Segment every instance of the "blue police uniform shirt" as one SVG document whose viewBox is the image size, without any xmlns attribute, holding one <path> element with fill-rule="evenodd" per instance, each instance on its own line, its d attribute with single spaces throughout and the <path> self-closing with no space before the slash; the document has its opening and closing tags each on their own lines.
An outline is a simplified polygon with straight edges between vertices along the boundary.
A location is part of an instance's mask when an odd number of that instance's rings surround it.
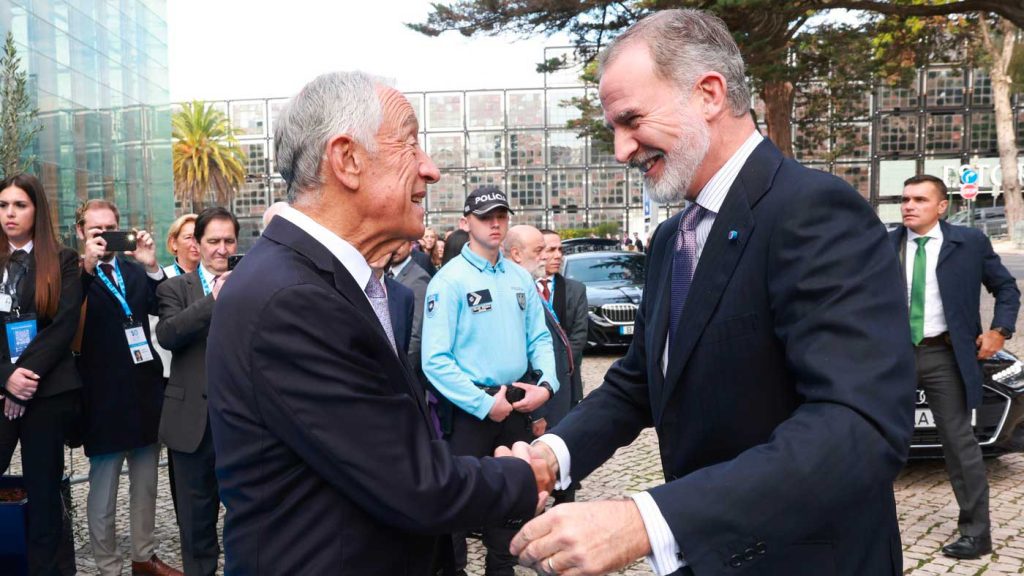
<svg viewBox="0 0 1024 576">
<path fill-rule="evenodd" d="M 555 392 L 558 388 L 551 334 L 547 330 L 542 302 L 529 272 L 500 255 L 495 265 L 473 251 L 467 242 L 459 256 L 441 268 L 428 285 L 422 331 L 422 366 L 425 374 L 436 389 L 459 408 L 483 421 L 496 401 L 473 383 L 489 386 L 507 385 L 520 379 L 530 364 L 543 374 L 541 380 L 549 383 Z"/>
</svg>

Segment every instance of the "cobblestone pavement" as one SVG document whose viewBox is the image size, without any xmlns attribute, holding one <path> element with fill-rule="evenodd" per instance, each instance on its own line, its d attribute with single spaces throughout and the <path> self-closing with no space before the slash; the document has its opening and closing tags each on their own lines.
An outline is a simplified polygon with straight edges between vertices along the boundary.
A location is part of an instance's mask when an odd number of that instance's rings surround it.
<svg viewBox="0 0 1024 576">
<path fill-rule="evenodd" d="M 904 551 L 904 573 L 913 576 L 926 576 L 944 573 L 991 576 L 1024 573 L 1024 454 L 1011 454 L 987 461 L 991 490 L 991 509 L 995 554 L 976 561 L 956 561 L 942 557 L 937 550 L 954 536 L 958 511 L 940 461 L 911 462 L 896 481 L 895 487 Z M 657 440 L 649 429 L 632 445 L 619 450 L 613 458 L 584 481 L 576 497 L 581 501 L 627 495 L 663 483 L 659 462 Z M 156 527 L 157 537 L 157 555 L 174 566 L 180 566 L 179 540 L 165 469 L 161 469 Z M 85 515 L 87 483 L 73 486 L 74 528 L 79 574 L 90 575 L 97 574 L 93 561 Z M 606 370 L 618 355 L 615 351 L 587 355 L 582 367 L 585 385 L 588 391 L 599 385 Z M 123 475 L 119 493 L 117 524 L 121 550 L 125 558 L 125 574 L 129 574 L 128 509 L 127 477 Z M 88 471 L 88 463 L 81 451 L 77 450 L 67 456 L 68 470 L 73 475 L 85 475 Z M 483 574 L 483 551 L 478 542 L 470 540 L 470 574 Z M 627 576 L 651 575 L 651 571 L 644 562 L 638 562 L 617 574 Z M 1024 336 L 1008 341 L 1008 348 L 1019 355 L 1024 354 Z M 991 314 L 991 298 L 985 293 L 983 298 L 986 317 L 982 321 L 986 326 Z M 11 473 L 20 474 L 20 463 L 15 457 Z M 520 568 L 518 572 L 524 576 L 533 572 Z"/>
</svg>

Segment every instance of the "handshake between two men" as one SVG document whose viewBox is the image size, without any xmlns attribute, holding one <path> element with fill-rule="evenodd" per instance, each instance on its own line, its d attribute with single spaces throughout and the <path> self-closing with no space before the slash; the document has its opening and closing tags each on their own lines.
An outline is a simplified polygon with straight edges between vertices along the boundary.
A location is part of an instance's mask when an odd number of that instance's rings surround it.
<svg viewBox="0 0 1024 576">
<path fill-rule="evenodd" d="M 559 465 L 553 450 L 544 442 L 536 442 L 532 445 L 517 441 L 511 448 L 500 446 L 495 451 L 495 457 L 517 457 L 529 463 L 536 477 L 538 494 L 537 516 L 522 527 L 511 542 L 510 552 L 518 557 L 520 564 L 546 576 L 582 576 L 603 574 L 626 567 L 632 562 L 651 553 L 651 547 L 639 509 L 632 499 L 561 504 L 545 512 L 545 506 L 559 479 Z"/>
</svg>

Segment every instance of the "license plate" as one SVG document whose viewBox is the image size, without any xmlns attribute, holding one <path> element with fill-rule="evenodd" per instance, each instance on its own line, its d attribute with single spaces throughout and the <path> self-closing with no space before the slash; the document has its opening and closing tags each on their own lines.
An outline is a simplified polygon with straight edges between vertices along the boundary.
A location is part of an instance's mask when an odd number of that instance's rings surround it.
<svg viewBox="0 0 1024 576">
<path fill-rule="evenodd" d="M 929 429 L 936 427 L 935 421 L 933 413 L 930 409 L 915 409 L 915 428 Z M 977 425 L 977 411 L 972 409 L 971 416 L 971 423 L 972 427 Z"/>
<path fill-rule="evenodd" d="M 628 326 L 621 326 L 620 329 L 620 334 L 623 335 L 632 335 L 634 332 L 634 328 L 633 324 Z"/>
</svg>

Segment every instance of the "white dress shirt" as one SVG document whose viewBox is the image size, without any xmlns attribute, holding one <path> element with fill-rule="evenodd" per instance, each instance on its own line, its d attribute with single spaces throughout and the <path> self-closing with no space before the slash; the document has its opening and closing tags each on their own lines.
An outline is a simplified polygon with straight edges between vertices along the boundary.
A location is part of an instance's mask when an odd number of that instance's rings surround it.
<svg viewBox="0 0 1024 576">
<path fill-rule="evenodd" d="M 938 221 L 929 231 L 922 235 L 918 234 L 907 228 L 907 238 L 905 254 L 905 265 L 907 300 L 909 306 L 912 288 L 914 264 L 918 247 L 916 239 L 922 236 L 931 238 L 925 245 L 926 261 L 924 323 L 923 337 L 934 337 L 947 331 L 947 327 L 936 272 L 937 264 L 943 241 L 943 234 L 940 226 Z"/>
<path fill-rule="evenodd" d="M 539 294 L 541 294 L 543 300 L 543 291 L 546 283 L 551 299 L 554 295 L 555 283 L 554 275 L 535 280 L 535 284 Z"/>
<path fill-rule="evenodd" d="M 201 264 L 198 267 L 199 273 L 202 277 L 201 282 L 205 281 L 205 285 L 211 290 L 211 294 L 216 278 L 220 275 L 217 275 L 207 269 Z"/>
<path fill-rule="evenodd" d="M 695 202 L 707 210 L 696 229 L 697 255 L 698 261 L 709 236 L 715 220 L 729 191 L 752 152 L 764 138 L 755 130 L 700 191 Z M 678 570 L 686 564 L 681 555 L 678 543 L 653 498 L 648 492 L 641 492 L 631 496 L 636 504 L 643 519 L 653 553 L 646 558 L 657 576 L 664 576 Z M 559 463 L 559 480 L 555 488 L 564 489 L 571 485 L 570 467 L 571 459 L 567 446 L 561 438 L 552 434 L 545 434 L 537 440 L 551 447 Z M 669 343 L 667 334 L 662 361 L 662 372 L 667 372 Z"/>
<path fill-rule="evenodd" d="M 276 217 L 283 217 L 301 229 L 326 248 L 345 268 L 354 279 L 369 303 L 369 298 L 365 293 L 365 288 L 372 274 L 372 270 L 362 254 L 349 243 L 333 232 L 303 213 L 289 206 L 284 206 Z"/>
</svg>

